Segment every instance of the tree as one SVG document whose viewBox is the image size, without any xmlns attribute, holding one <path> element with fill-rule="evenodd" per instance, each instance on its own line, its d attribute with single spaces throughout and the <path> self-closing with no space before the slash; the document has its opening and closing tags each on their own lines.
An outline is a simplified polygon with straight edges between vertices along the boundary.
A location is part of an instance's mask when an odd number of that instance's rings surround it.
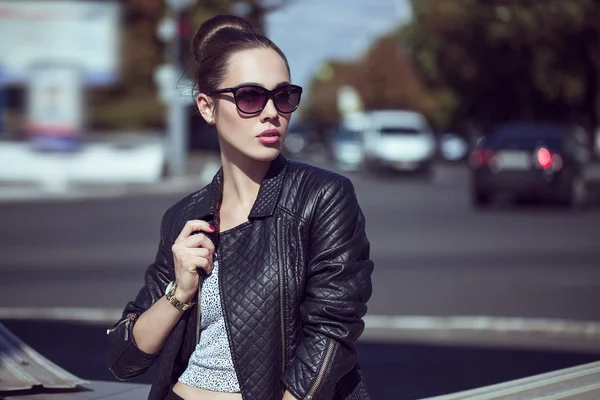
<svg viewBox="0 0 600 400">
<path fill-rule="evenodd" d="M 322 134 L 328 128 L 332 126 L 338 121 L 340 117 L 337 106 L 337 95 L 339 88 L 347 84 L 352 84 L 358 80 L 358 71 L 356 65 L 350 62 L 332 60 L 323 64 L 318 72 L 309 84 L 309 89 L 310 97 L 305 99 L 309 104 L 301 118 L 309 120 Z"/>
<path fill-rule="evenodd" d="M 89 90 L 89 124 L 92 128 L 106 130 L 152 129 L 163 128 L 163 121 L 164 109 L 156 94 L 156 89 L 153 78 L 155 68 L 164 61 L 164 46 L 156 36 L 156 26 L 164 14 L 164 0 L 133 0 L 122 4 L 123 10 L 123 22 L 121 64 L 121 75 L 118 83 L 110 87 Z"/>
<path fill-rule="evenodd" d="M 376 109 L 408 109 L 418 111 L 428 115 L 432 115 L 434 106 L 432 93 L 426 90 L 419 72 L 415 69 L 414 65 L 401 48 L 393 35 L 387 35 L 378 39 L 360 59 L 357 64 L 358 73 L 356 85 L 367 110 Z"/>
<path fill-rule="evenodd" d="M 310 121 L 322 134 L 339 122 L 340 117 L 337 107 L 337 95 L 340 88 L 344 86 L 350 86 L 355 88 L 359 94 L 366 110 L 379 109 L 409 109 L 419 111 L 435 119 L 435 108 L 434 93 L 425 88 L 420 74 L 414 67 L 413 63 L 402 50 L 394 36 L 390 34 L 380 38 L 368 49 L 366 53 L 354 61 L 341 61 L 331 60 L 325 64 L 311 81 L 310 86 L 307 111 L 301 117 Z"/>
<path fill-rule="evenodd" d="M 597 125 L 600 114 L 598 77 L 600 72 L 599 45 L 600 31 L 597 22 L 600 14 L 600 4 L 593 0 L 564 1 L 560 0 L 533 1 L 527 0 L 412 0 L 414 20 L 399 30 L 398 37 L 423 75 L 429 87 L 435 90 L 444 90 L 457 100 L 453 107 L 446 102 L 437 104 L 438 112 L 453 113 L 449 126 L 486 125 L 512 119 L 541 119 L 576 120 L 590 127 Z"/>
</svg>

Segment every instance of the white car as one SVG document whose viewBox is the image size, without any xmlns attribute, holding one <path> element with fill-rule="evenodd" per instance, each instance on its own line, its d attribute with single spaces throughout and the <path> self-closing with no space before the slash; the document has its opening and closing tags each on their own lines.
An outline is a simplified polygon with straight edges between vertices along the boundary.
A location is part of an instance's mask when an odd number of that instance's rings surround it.
<svg viewBox="0 0 600 400">
<path fill-rule="evenodd" d="M 402 110 L 379 110 L 367 112 L 368 124 L 364 133 L 365 163 L 368 169 L 378 171 L 385 169 L 400 171 L 418 171 L 429 172 L 435 152 L 436 142 L 434 135 L 428 123 L 423 115 L 417 112 Z"/>
</svg>

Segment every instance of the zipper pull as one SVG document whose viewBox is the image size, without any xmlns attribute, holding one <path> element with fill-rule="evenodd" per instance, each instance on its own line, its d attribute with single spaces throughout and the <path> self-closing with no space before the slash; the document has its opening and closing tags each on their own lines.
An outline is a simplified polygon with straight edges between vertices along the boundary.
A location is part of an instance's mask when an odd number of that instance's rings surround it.
<svg viewBox="0 0 600 400">
<path fill-rule="evenodd" d="M 129 339 L 129 327 L 130 321 L 129 318 L 125 324 L 125 329 L 124 340 L 127 342 Z"/>
<path fill-rule="evenodd" d="M 131 323 L 134 319 L 136 316 L 136 314 L 128 314 L 125 324 L 125 330 L 124 339 L 126 342 L 129 341 L 129 332 Z"/>
</svg>

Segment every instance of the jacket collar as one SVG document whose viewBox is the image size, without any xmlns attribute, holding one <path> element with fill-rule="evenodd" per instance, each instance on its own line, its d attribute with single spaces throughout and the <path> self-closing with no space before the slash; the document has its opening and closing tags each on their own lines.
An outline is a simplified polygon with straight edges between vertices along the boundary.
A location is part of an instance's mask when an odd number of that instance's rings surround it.
<svg viewBox="0 0 600 400">
<path fill-rule="evenodd" d="M 284 179 L 286 168 L 288 163 L 286 158 L 280 154 L 277 158 L 273 160 L 262 182 L 255 202 L 248 217 L 250 219 L 266 217 L 272 216 L 278 203 L 280 194 Z M 223 188 L 223 169 L 221 167 L 214 177 L 212 181 L 208 186 L 207 195 L 202 198 L 198 206 L 198 214 L 202 220 L 213 221 L 218 214 Z"/>
</svg>

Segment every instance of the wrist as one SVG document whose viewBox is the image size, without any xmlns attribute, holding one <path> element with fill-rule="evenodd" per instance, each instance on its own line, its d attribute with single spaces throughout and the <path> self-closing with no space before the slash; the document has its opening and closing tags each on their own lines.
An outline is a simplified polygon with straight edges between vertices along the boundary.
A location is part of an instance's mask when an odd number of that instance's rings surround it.
<svg viewBox="0 0 600 400">
<path fill-rule="evenodd" d="M 181 290 L 178 285 L 175 289 L 174 296 L 177 300 L 183 303 L 193 303 L 195 297 L 195 293 L 191 293 L 187 292 L 187 293 L 182 290 Z"/>
<path fill-rule="evenodd" d="M 193 301 L 194 295 L 195 293 L 190 294 L 186 294 L 186 292 L 182 292 L 178 287 L 177 282 L 171 282 L 168 286 L 166 290 L 165 296 L 168 302 L 176 308 L 181 311 L 185 311 L 192 307 L 195 303 Z"/>
</svg>

